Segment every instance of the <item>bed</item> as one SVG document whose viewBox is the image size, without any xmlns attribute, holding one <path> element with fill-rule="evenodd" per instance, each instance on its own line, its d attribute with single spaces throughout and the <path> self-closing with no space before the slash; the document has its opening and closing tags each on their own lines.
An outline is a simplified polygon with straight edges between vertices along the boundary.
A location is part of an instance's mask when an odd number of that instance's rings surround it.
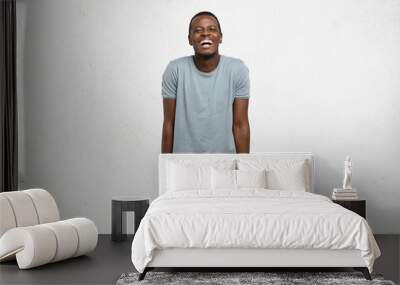
<svg viewBox="0 0 400 285">
<path fill-rule="evenodd" d="M 380 252 L 368 223 L 360 216 L 334 203 L 327 197 L 314 193 L 314 160 L 311 153 L 254 153 L 252 154 L 161 154 L 159 158 L 159 197 L 152 202 L 135 235 L 132 245 L 132 261 L 136 269 L 141 273 L 138 279 L 143 279 L 147 271 L 155 268 L 188 267 L 227 267 L 241 270 L 245 268 L 296 267 L 351 267 L 362 271 L 366 279 L 370 279 L 374 261 L 379 256 Z"/>
</svg>

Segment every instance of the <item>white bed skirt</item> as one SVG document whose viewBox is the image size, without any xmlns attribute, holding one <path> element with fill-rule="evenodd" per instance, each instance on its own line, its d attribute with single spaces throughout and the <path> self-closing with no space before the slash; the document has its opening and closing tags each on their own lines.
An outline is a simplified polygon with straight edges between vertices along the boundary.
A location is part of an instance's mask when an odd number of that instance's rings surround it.
<svg viewBox="0 0 400 285">
<path fill-rule="evenodd" d="M 221 249 L 198 249 L 188 248 L 184 249 L 178 248 L 169 248 L 171 249 L 155 250 L 153 259 L 146 267 L 366 267 L 365 261 L 362 259 L 360 250 L 340 250 L 318 249 Z"/>
</svg>

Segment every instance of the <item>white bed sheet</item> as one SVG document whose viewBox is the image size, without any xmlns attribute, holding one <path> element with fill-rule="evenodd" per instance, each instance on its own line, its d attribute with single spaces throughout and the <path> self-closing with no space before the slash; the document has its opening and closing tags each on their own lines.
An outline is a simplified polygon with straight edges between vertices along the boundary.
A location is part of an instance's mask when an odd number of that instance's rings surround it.
<svg viewBox="0 0 400 285">
<path fill-rule="evenodd" d="M 358 249 L 367 266 L 372 273 L 373 261 L 379 256 L 380 252 L 368 223 L 360 216 L 334 203 L 326 197 L 316 194 L 304 192 L 257 189 L 242 189 L 238 191 L 232 191 L 228 190 L 215 192 L 203 190 L 191 190 L 165 193 L 152 202 L 135 235 L 132 245 L 132 261 L 136 269 L 141 273 L 152 258 L 155 249 L 178 248 L 271 248 L 278 249 L 282 248 L 299 249 Z"/>
</svg>

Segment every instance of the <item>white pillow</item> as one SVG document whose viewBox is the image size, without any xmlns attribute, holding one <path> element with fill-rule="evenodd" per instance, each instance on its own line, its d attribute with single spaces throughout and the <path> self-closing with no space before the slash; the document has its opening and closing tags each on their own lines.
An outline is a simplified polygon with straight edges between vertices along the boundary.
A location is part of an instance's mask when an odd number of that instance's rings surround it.
<svg viewBox="0 0 400 285">
<path fill-rule="evenodd" d="M 226 189 L 237 190 L 241 188 L 267 188 L 267 183 L 266 170 L 251 170 L 249 171 L 241 170 L 219 169 L 211 168 L 211 186 L 213 190 Z"/>
<path fill-rule="evenodd" d="M 267 173 L 266 169 L 261 169 L 263 170 L 238 170 L 236 171 L 237 179 L 237 188 L 267 188 Z"/>
<path fill-rule="evenodd" d="M 212 168 L 211 171 L 211 187 L 213 190 L 224 189 L 229 189 L 236 190 L 236 170 L 228 169 L 220 169 Z"/>
<path fill-rule="evenodd" d="M 170 162 L 168 166 L 167 191 L 180 191 L 198 189 L 211 189 L 211 167 L 205 166 L 188 165 Z"/>
<path fill-rule="evenodd" d="M 173 157 L 175 158 L 169 158 L 166 163 L 166 167 L 168 168 L 170 164 L 178 164 L 186 166 L 207 167 L 213 167 L 219 169 L 236 169 L 236 160 L 233 158 L 229 159 L 225 158 L 216 158 L 204 156 L 204 157 L 197 156 L 196 158 L 195 154 L 192 159 L 187 157 L 181 158 Z"/>
<path fill-rule="evenodd" d="M 235 169 L 236 165 L 236 162 L 234 158 L 228 159 L 221 158 L 215 159 L 199 159 L 195 157 L 193 159 L 187 158 L 175 158 L 169 159 L 166 163 L 166 191 L 177 191 L 199 189 L 211 189 L 211 167 L 218 169 Z"/>
<path fill-rule="evenodd" d="M 241 158 L 237 160 L 238 170 L 257 170 L 267 169 L 267 189 L 280 190 L 307 191 L 311 191 L 310 183 L 307 178 L 308 174 L 306 166 L 307 161 L 296 159 L 251 159 Z"/>
</svg>

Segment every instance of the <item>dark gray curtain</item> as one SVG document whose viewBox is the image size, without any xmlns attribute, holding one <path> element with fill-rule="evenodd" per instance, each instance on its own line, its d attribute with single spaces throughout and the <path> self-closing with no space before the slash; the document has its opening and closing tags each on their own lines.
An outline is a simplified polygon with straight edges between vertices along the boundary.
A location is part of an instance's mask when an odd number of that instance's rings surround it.
<svg viewBox="0 0 400 285">
<path fill-rule="evenodd" d="M 13 191 L 18 190 L 18 158 L 17 115 L 16 80 L 16 4 L 15 0 L 0 0 L 0 61 L 0 106 L 1 110 L 0 117 L 1 143 L 1 147 L 0 192 L 7 191 Z"/>
</svg>

